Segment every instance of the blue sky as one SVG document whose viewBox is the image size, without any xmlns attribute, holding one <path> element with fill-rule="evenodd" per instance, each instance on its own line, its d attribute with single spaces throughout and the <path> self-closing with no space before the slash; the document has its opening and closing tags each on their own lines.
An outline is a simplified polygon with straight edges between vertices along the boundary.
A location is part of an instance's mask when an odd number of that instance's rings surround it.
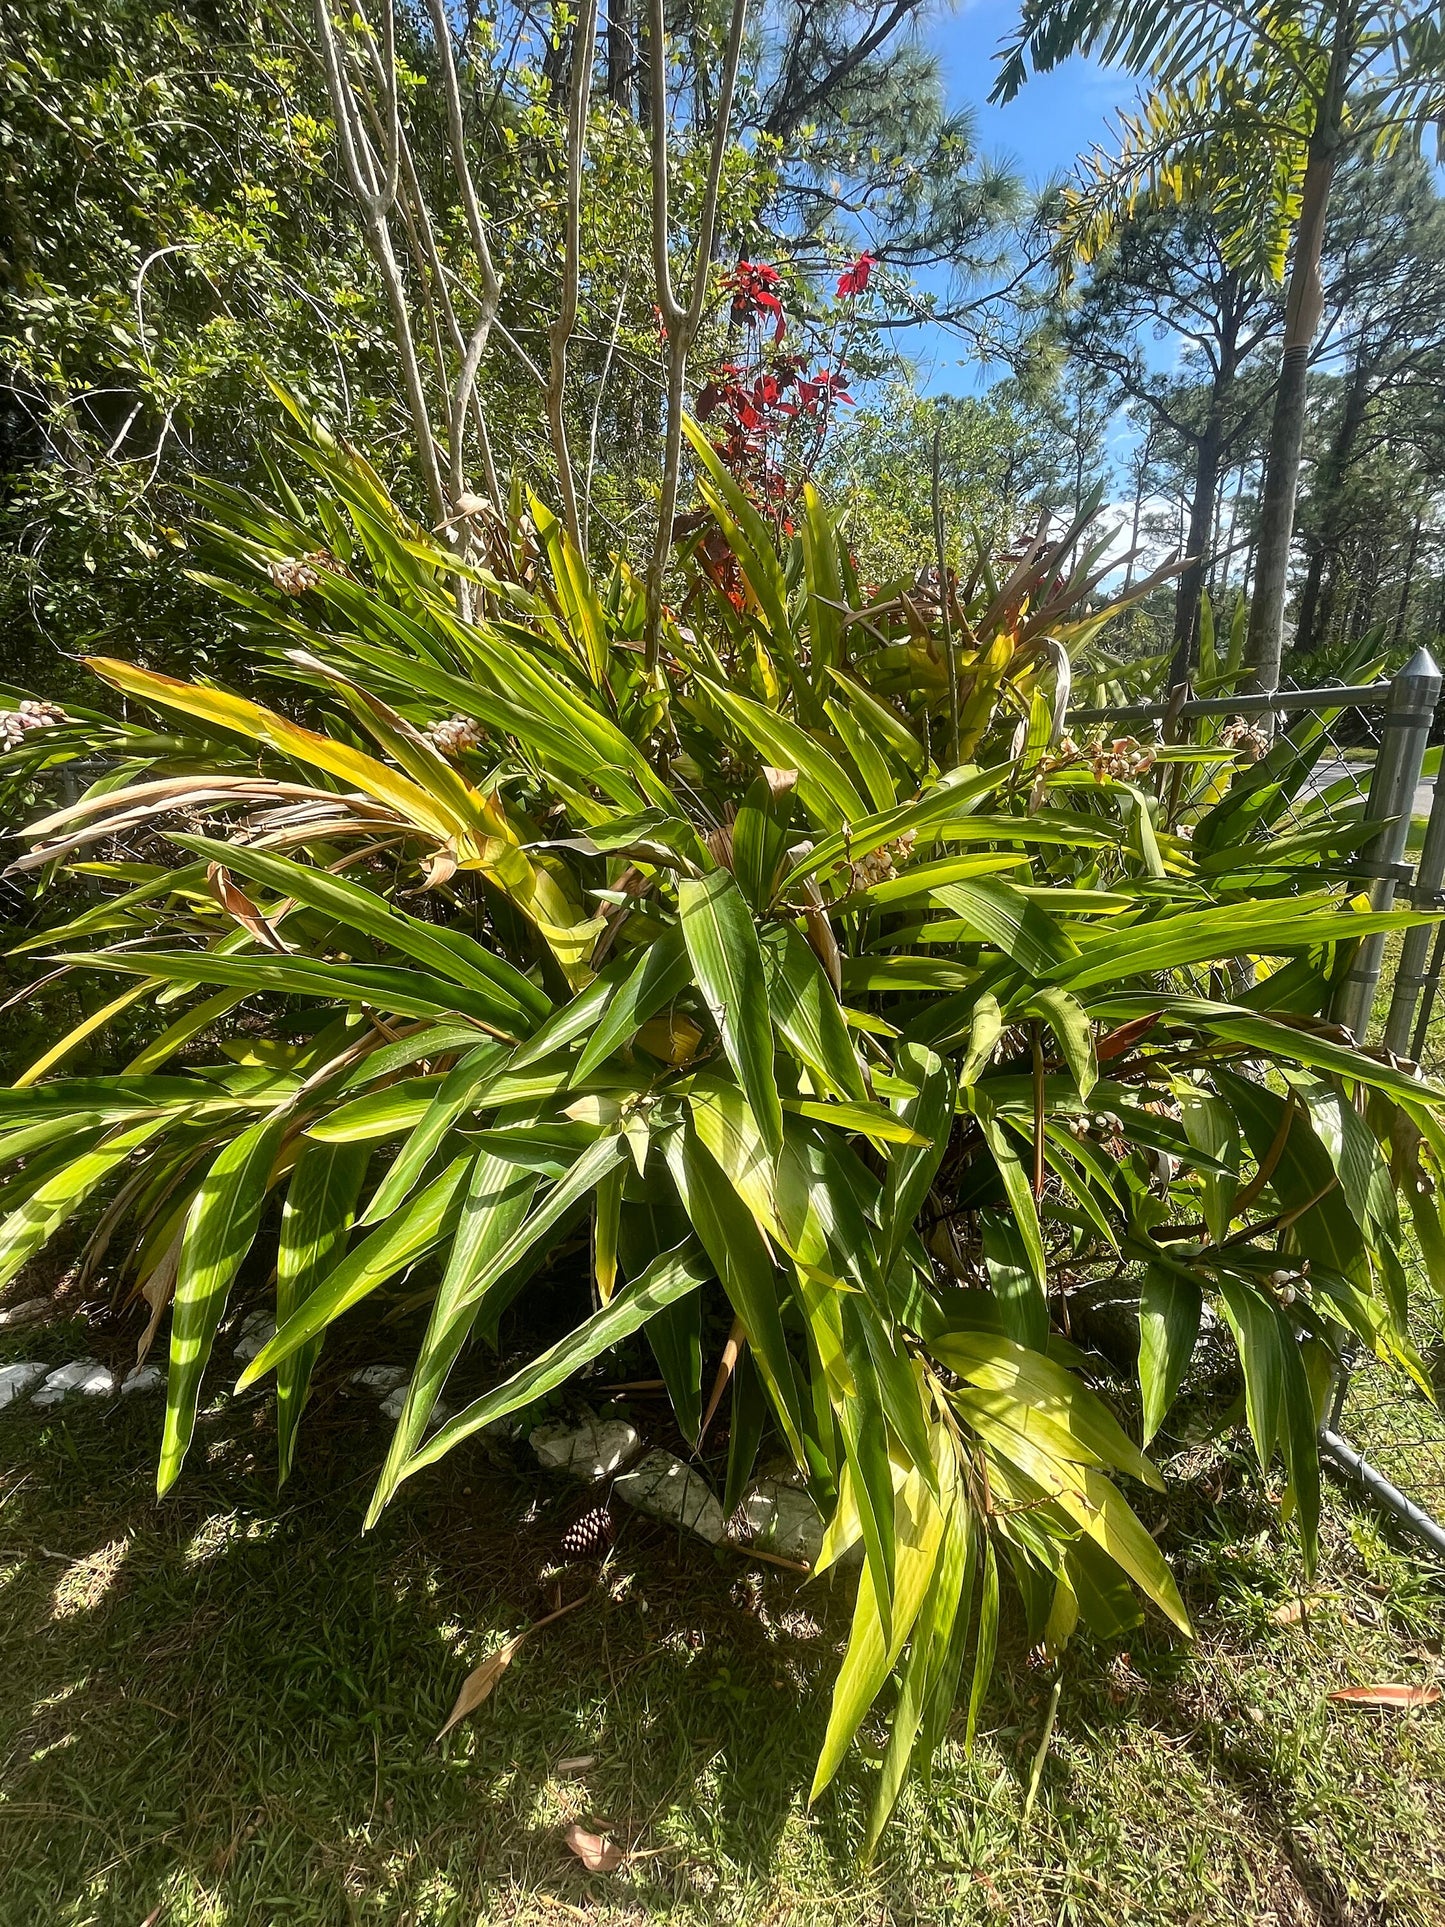
<svg viewBox="0 0 1445 1927">
<path fill-rule="evenodd" d="M 926 37 L 940 57 L 951 106 L 972 108 L 982 150 L 1010 162 L 1032 187 L 1070 170 L 1077 156 L 1108 136 L 1110 115 L 1133 96 L 1134 78 L 1075 57 L 1050 74 L 1030 77 L 1016 99 L 1006 107 L 987 105 L 987 97 L 996 77 L 995 55 L 1001 40 L 1011 33 L 1018 19 L 1017 0 L 965 0 L 933 21 Z M 906 338 L 906 351 L 916 361 L 918 382 L 926 391 L 967 390 L 979 385 L 979 373 L 970 365 L 959 365 L 964 346 L 942 330 L 921 330 Z"/>
</svg>

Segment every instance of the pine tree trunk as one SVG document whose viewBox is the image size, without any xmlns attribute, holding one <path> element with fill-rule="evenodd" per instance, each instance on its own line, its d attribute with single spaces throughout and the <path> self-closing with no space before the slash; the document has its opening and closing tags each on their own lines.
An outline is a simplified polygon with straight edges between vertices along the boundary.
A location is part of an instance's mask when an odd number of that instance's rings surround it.
<svg viewBox="0 0 1445 1927">
<path fill-rule="evenodd" d="M 1310 142 L 1287 296 L 1284 344 L 1267 453 L 1260 507 L 1254 591 L 1245 646 L 1245 662 L 1255 689 L 1270 691 L 1279 685 L 1288 579 L 1305 423 L 1308 362 L 1323 309 L 1321 267 L 1326 217 L 1341 144 L 1344 99 L 1348 69 L 1355 50 L 1352 0 L 1343 0 L 1336 11 L 1330 65 Z"/>
<path fill-rule="evenodd" d="M 1309 560 L 1305 583 L 1302 591 L 1296 627 L 1295 647 L 1301 654 L 1314 654 L 1322 641 L 1318 623 L 1327 549 L 1322 535 L 1318 535 L 1309 545 Z"/>
<path fill-rule="evenodd" d="M 1345 508 L 1338 495 L 1353 456 L 1354 447 L 1366 415 L 1370 395 L 1369 378 L 1375 364 L 1362 341 L 1352 367 L 1350 381 L 1333 442 L 1318 470 L 1314 488 L 1324 503 L 1321 523 L 1311 548 L 1309 569 L 1302 597 L 1295 641 L 1301 652 L 1314 653 L 1327 639 Z"/>
<path fill-rule="evenodd" d="M 1423 513 L 1417 512 L 1414 522 L 1407 554 L 1394 628 L 1393 640 L 1397 646 L 1405 640 L 1410 599 L 1423 525 Z"/>
<path fill-rule="evenodd" d="M 1203 428 L 1196 446 L 1195 476 L 1186 551 L 1190 561 L 1180 578 L 1176 593 L 1170 687 L 1186 681 L 1192 669 L 1198 626 L 1201 595 L 1218 522 L 1227 411 L 1234 386 L 1238 364 L 1239 306 L 1240 290 L 1239 277 L 1231 273 L 1228 284 L 1228 307 Z"/>
<path fill-rule="evenodd" d="M 630 0 L 608 0 L 605 50 L 606 62 L 606 83 L 608 99 L 621 111 L 630 117 L 636 112 L 634 91 L 637 68 L 635 30 Z"/>
<path fill-rule="evenodd" d="M 1175 601 L 1173 655 L 1168 679 L 1171 688 L 1187 679 L 1192 669 L 1205 567 L 1213 539 L 1215 497 L 1222 447 L 1222 413 L 1213 398 L 1205 429 L 1198 444 L 1195 479 L 1186 544 L 1189 563 L 1180 578 Z"/>
</svg>

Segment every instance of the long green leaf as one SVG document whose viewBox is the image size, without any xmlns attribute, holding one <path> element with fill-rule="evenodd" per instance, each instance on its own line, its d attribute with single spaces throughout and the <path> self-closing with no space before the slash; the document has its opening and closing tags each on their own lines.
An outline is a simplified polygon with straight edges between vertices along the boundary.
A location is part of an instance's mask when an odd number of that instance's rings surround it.
<svg viewBox="0 0 1445 1927">
<path fill-rule="evenodd" d="M 794 1055 L 837 1096 L 863 1105 L 869 1100 L 866 1085 L 838 1000 L 811 946 L 793 924 L 772 924 L 761 932 L 762 953 L 768 984 L 768 1002 L 776 1028 Z"/>
<path fill-rule="evenodd" d="M 681 1133 L 673 1132 L 664 1143 L 667 1163 L 695 1231 L 746 1334 L 780 1423 L 800 1465 L 806 1463 L 796 1382 L 782 1322 L 779 1296 L 780 1276 L 750 1212 L 690 1124 Z"/>
<path fill-rule="evenodd" d="M 405 1201 L 461 1116 L 485 1102 L 486 1090 L 506 1060 L 505 1048 L 498 1044 L 480 1046 L 448 1073 L 424 1115 L 419 1119 L 368 1203 L 361 1222 L 371 1225 L 387 1217 Z"/>
<path fill-rule="evenodd" d="M 1154 1437 L 1177 1396 L 1198 1340 L 1202 1307 L 1201 1288 L 1177 1273 L 1153 1265 L 1144 1271 L 1139 1312 L 1140 1340 L 1139 1368 L 1143 1405 L 1143 1431 L 1145 1444 Z"/>
<path fill-rule="evenodd" d="M 285 1323 L 319 1284 L 344 1251 L 354 1218 L 355 1206 L 369 1160 L 364 1145 L 326 1145 L 303 1142 L 293 1169 L 282 1214 L 277 1251 L 276 1319 L 278 1327 Z M 285 1483 L 293 1464 L 296 1436 L 313 1366 L 321 1344 L 319 1337 L 286 1356 L 277 1368 L 278 1483 Z"/>
<path fill-rule="evenodd" d="M 233 1279 L 254 1238 L 286 1120 L 281 1116 L 261 1120 L 238 1135 L 216 1158 L 193 1199 L 185 1225 L 174 1298 L 164 1428 L 157 1475 L 157 1496 L 164 1496 L 178 1476 L 193 1433 L 200 1384 Z"/>
<path fill-rule="evenodd" d="M 726 1052 L 771 1153 L 776 1156 L 782 1146 L 782 1115 L 774 1067 L 774 1042 L 765 971 L 752 914 L 729 872 L 719 870 L 702 879 L 679 879 L 678 896 L 682 932 L 699 986 L 717 1025 Z"/>
<path fill-rule="evenodd" d="M 485 1304 L 487 1291 L 476 1289 L 475 1278 L 486 1270 L 492 1257 L 510 1243 L 527 1219 L 539 1181 L 538 1176 L 498 1156 L 482 1154 L 472 1169 L 462 1224 L 432 1310 L 383 1467 L 368 1508 L 364 1529 L 370 1529 L 392 1496 L 427 1428 L 450 1371 Z"/>
<path fill-rule="evenodd" d="M 680 996 L 693 980 L 690 960 L 680 930 L 673 926 L 645 949 L 610 997 L 591 1037 L 584 1047 L 572 1077 L 577 1083 L 589 1077 L 611 1054 L 632 1037 L 641 1026 Z"/>
<path fill-rule="evenodd" d="M 499 1013 L 505 1009 L 513 1022 L 528 1029 L 551 1012 L 550 1000 L 530 979 L 503 958 L 494 955 L 465 932 L 416 919 L 355 882 L 246 844 L 222 842 L 194 835 L 177 835 L 173 840 L 226 867 L 332 917 L 345 928 L 358 930 L 426 967 L 431 972 L 488 996 Z"/>
<path fill-rule="evenodd" d="M 72 1213 L 80 1207 L 97 1186 L 170 1122 L 164 1117 L 134 1125 L 89 1148 L 79 1149 L 79 1155 L 66 1154 L 58 1172 L 38 1185 L 0 1225 L 0 1286 L 8 1282 Z M 75 1127 L 77 1140 L 85 1120 L 74 1113 L 68 1121 Z"/>
<path fill-rule="evenodd" d="M 415 1453 L 404 1469 L 404 1477 L 436 1461 L 464 1437 L 545 1395 L 614 1345 L 648 1323 L 660 1311 L 698 1289 L 711 1274 L 711 1266 L 697 1245 L 690 1240 L 677 1250 L 661 1254 L 641 1277 L 624 1288 L 615 1298 L 502 1385 L 477 1400 L 442 1426 L 428 1443 Z"/>
<path fill-rule="evenodd" d="M 300 956 L 222 955 L 211 952 L 144 952 L 100 951 L 66 956 L 62 961 L 150 976 L 172 983 L 232 985 L 252 993 L 273 991 L 370 1004 L 391 1014 L 420 1017 L 471 1016 L 485 1029 L 506 1040 L 520 1041 L 520 1030 L 513 1010 L 489 991 L 484 992 L 414 970 L 388 965 L 366 965 Z"/>
<path fill-rule="evenodd" d="M 882 1243 L 879 1266 L 884 1279 L 891 1275 L 895 1261 L 927 1197 L 949 1141 L 953 1125 L 956 1092 L 952 1073 L 944 1060 L 927 1048 L 907 1042 L 900 1044 L 894 1065 L 898 1074 L 915 1087 L 916 1094 L 894 1105 L 900 1116 L 924 1141 L 918 1145 L 897 1147 L 890 1156 L 881 1202 Z"/>
<path fill-rule="evenodd" d="M 380 1285 L 422 1257 L 449 1234 L 461 1210 L 461 1189 L 473 1159 L 459 1156 L 421 1192 L 361 1242 L 322 1280 L 241 1374 L 237 1384 L 238 1392 L 256 1382 L 291 1352 L 320 1335 L 338 1317 Z"/>
</svg>

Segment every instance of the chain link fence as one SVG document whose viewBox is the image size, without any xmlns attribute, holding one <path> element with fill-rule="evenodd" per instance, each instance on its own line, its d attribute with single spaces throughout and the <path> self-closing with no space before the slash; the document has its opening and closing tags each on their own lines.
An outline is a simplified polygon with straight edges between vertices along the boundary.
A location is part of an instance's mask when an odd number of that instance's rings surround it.
<svg viewBox="0 0 1445 1927">
<path fill-rule="evenodd" d="M 1286 734 L 1316 759 L 1274 826 L 1276 836 L 1330 829 L 1345 847 L 1335 860 L 1325 848 L 1317 875 L 1368 890 L 1373 908 L 1445 909 L 1445 780 L 1438 780 L 1441 752 L 1428 744 L 1442 689 L 1441 671 L 1424 648 L 1394 678 L 1366 685 L 1284 687 L 1273 693 L 1196 699 L 1182 686 L 1164 701 L 1111 709 L 1070 710 L 1069 728 L 1155 735 L 1164 743 L 1231 747 L 1264 756 Z M 1445 1413 L 1426 1393 L 1366 1353 L 1347 1355 L 1321 1435 L 1321 1453 L 1348 1482 L 1385 1509 L 1434 1556 L 1445 1558 Z M 1383 934 L 1362 940 L 1329 1014 L 1335 1022 L 1406 1059 L 1445 1071 L 1445 1014 L 1435 1019 L 1445 957 L 1445 924 L 1413 928 L 1389 948 Z M 1445 1398 L 1445 1310 L 1421 1278 L 1412 1333 L 1438 1397 Z M 1189 824 L 1193 799 L 1181 790 L 1183 764 L 1160 765 L 1160 795 L 1175 823 Z M 1357 844 L 1348 832 L 1369 821 L 1382 827 Z"/>
</svg>

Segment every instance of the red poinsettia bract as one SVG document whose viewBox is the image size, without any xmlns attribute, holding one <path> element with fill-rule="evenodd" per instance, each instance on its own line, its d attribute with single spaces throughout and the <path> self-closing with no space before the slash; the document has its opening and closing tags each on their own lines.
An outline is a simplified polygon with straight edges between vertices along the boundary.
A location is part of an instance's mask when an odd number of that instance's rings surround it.
<svg viewBox="0 0 1445 1927">
<path fill-rule="evenodd" d="M 839 299 L 847 299 L 861 295 L 866 291 L 872 271 L 876 263 L 875 258 L 866 249 L 843 273 L 838 280 L 836 294 Z"/>
</svg>

